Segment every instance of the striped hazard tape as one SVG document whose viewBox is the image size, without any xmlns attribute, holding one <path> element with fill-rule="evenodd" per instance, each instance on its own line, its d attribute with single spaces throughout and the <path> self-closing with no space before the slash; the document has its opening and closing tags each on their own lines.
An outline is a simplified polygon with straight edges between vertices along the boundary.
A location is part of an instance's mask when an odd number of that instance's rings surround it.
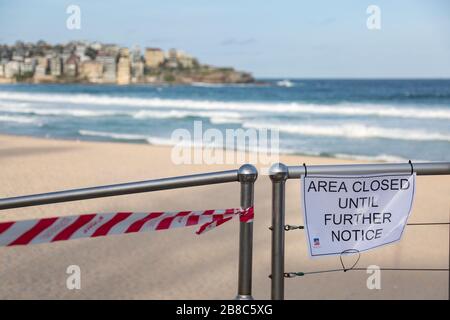
<svg viewBox="0 0 450 320">
<path fill-rule="evenodd" d="M 10 246 L 35 244 L 84 238 L 105 236 L 109 235 L 162 230 L 197 225 L 201 225 L 196 234 L 202 234 L 230 220 L 236 216 L 240 216 L 240 222 L 252 222 L 255 210 L 251 207 L 246 209 L 237 208 L 218 210 L 143 213 L 125 212 L 97 214 L 91 214 L 18 221 L 0 223 L 0 246 Z"/>
</svg>

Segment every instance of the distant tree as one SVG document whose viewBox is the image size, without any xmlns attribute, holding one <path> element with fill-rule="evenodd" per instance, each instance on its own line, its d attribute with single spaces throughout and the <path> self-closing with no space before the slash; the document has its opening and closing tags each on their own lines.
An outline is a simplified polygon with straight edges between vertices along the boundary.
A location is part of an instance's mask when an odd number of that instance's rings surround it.
<svg viewBox="0 0 450 320">
<path fill-rule="evenodd" d="M 12 54 L 11 50 L 10 50 L 6 47 L 3 49 L 2 50 L 0 54 L 0 57 L 1 59 L 10 60 L 12 56 Z"/>
<path fill-rule="evenodd" d="M 164 75 L 164 81 L 167 82 L 174 82 L 175 80 L 175 76 L 172 74 L 168 74 Z"/>
<path fill-rule="evenodd" d="M 54 46 L 53 47 L 54 52 L 61 53 L 63 52 L 63 46 L 60 44 L 58 44 Z"/>
<path fill-rule="evenodd" d="M 96 51 L 98 50 L 96 50 L 91 47 L 87 47 L 85 51 L 85 55 L 89 57 L 90 57 L 91 60 L 95 60 L 96 57 L 98 52 Z"/>
<path fill-rule="evenodd" d="M 16 75 L 15 77 L 17 82 L 18 81 L 19 82 L 24 81 L 33 77 L 33 72 L 27 72 L 20 75 Z"/>
<path fill-rule="evenodd" d="M 43 40 L 39 40 L 36 44 L 36 46 L 41 47 L 43 48 L 48 46 L 46 42 Z"/>
<path fill-rule="evenodd" d="M 200 68 L 201 66 L 198 60 L 199 59 L 194 58 L 193 61 L 193 68 L 196 69 Z"/>
</svg>

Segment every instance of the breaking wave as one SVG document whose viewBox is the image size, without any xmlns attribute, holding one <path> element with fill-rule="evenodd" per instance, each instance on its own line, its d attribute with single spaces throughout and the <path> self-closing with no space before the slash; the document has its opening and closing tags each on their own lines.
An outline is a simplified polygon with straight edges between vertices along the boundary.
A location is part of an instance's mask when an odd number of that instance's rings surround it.
<svg viewBox="0 0 450 320">
<path fill-rule="evenodd" d="M 6 122 L 22 124 L 32 124 L 41 125 L 43 124 L 36 119 L 27 117 L 19 116 L 0 115 L 0 122 Z"/>
<path fill-rule="evenodd" d="M 199 111 L 191 110 L 187 111 L 181 110 L 125 110 L 104 110 L 61 108 L 37 106 L 33 107 L 29 104 L 4 103 L 0 102 L 0 112 L 15 113 L 42 116 L 60 116 L 83 117 L 125 116 L 129 116 L 138 119 L 179 119 L 191 117 L 208 118 L 210 119 L 211 123 L 217 124 L 224 123 L 240 123 L 242 122 L 240 114 L 236 112 L 218 111 Z"/>
<path fill-rule="evenodd" d="M 331 115 L 354 116 L 369 116 L 426 119 L 450 119 L 450 109 L 446 108 L 410 106 L 402 106 L 383 104 L 344 103 L 338 104 L 322 104 L 302 103 L 294 102 L 290 103 L 276 102 L 271 103 L 257 102 L 229 102 L 209 100 L 170 99 L 152 98 L 118 97 L 107 95 L 73 94 L 41 94 L 9 92 L 0 92 L 0 100 L 52 103 L 88 105 L 111 106 L 121 106 L 151 108 L 172 108 L 206 110 L 220 110 L 250 112 L 257 112 L 309 114 Z"/>
<path fill-rule="evenodd" d="M 340 126 L 324 125 L 312 125 L 284 124 L 245 122 L 242 127 L 249 128 L 253 128 L 257 129 L 264 128 L 274 129 L 283 132 L 308 136 L 320 136 L 339 137 L 356 139 L 379 138 L 401 140 L 432 141 L 443 141 L 450 142 L 450 135 L 434 132 L 429 132 L 421 130 L 415 130 L 379 127 L 366 125 L 357 123 L 351 124 L 345 124 Z"/>
</svg>

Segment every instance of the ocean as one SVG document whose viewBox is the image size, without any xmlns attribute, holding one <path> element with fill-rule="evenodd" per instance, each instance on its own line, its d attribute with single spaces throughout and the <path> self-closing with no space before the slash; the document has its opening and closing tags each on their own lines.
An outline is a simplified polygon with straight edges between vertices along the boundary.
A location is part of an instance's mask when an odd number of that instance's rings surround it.
<svg viewBox="0 0 450 320">
<path fill-rule="evenodd" d="M 450 80 L 272 80 L 262 80 L 264 84 L 222 85 L 197 84 L 184 86 L 140 85 L 125 86 L 105 85 L 58 84 L 38 85 L 26 84 L 0 85 L 0 133 L 55 138 L 169 145 L 174 143 L 170 135 L 177 128 L 192 130 L 194 121 L 201 120 L 204 128 L 231 129 L 266 128 L 279 130 L 281 153 L 396 162 L 411 160 L 450 161 Z"/>
</svg>

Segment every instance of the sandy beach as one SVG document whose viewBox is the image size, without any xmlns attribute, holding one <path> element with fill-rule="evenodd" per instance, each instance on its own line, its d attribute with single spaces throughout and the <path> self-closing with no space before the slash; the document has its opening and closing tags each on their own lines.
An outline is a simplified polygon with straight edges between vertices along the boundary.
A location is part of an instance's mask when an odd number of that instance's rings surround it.
<svg viewBox="0 0 450 320">
<path fill-rule="evenodd" d="M 233 299 L 237 290 L 238 224 L 232 221 L 202 236 L 197 236 L 194 228 L 76 240 L 58 243 L 7 248 L 0 248 L 0 299 Z M 67 189 L 237 168 L 239 166 L 213 165 L 174 165 L 170 159 L 171 148 L 137 144 L 68 141 L 0 135 L 0 198 Z M 367 273 L 359 271 L 312 275 L 286 280 L 286 299 L 448 299 L 449 276 L 447 272 L 382 271 L 381 290 L 368 290 L 366 286 Z M 180 210 L 226 208 L 239 206 L 239 183 L 218 185 L 105 198 L 1 211 L 0 221 L 5 221 L 96 212 Z M 377 265 L 381 267 L 424 268 L 449 268 L 449 236 L 448 225 L 434 226 L 408 226 L 400 242 L 362 254 L 358 266 Z M 253 260 L 253 292 L 256 299 L 270 299 L 270 251 L 271 193 L 270 178 L 260 175 L 255 188 L 254 253 Z M 409 222 L 448 222 L 450 209 L 450 176 L 418 176 L 413 210 Z M 286 271 L 310 271 L 340 268 L 339 257 L 309 259 L 303 231 L 291 231 L 286 234 Z M 286 223 L 304 224 L 300 208 L 300 180 L 287 181 Z M 316 157 L 282 156 L 280 160 L 286 164 L 322 164 L 357 163 L 349 160 Z M 82 274 L 81 290 L 67 290 L 66 285 L 66 267 L 80 265 Z"/>
</svg>

